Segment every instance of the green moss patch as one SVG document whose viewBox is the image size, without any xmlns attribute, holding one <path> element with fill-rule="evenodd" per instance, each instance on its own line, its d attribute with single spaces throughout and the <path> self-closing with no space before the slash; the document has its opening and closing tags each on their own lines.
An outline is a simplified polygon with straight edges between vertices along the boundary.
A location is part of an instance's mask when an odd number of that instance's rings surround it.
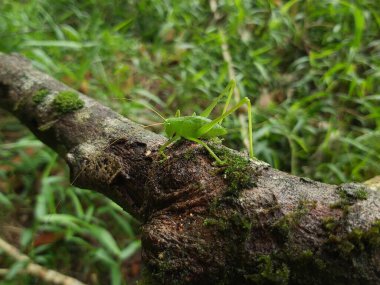
<svg viewBox="0 0 380 285">
<path fill-rule="evenodd" d="M 271 256 L 267 255 L 262 255 L 257 258 L 257 268 L 259 272 L 255 274 L 245 275 L 246 279 L 253 282 L 253 284 L 265 284 L 284 285 L 288 284 L 290 272 L 289 268 L 284 263 L 276 265 L 272 260 Z"/>
<path fill-rule="evenodd" d="M 332 217 L 326 217 L 322 222 L 323 227 L 326 231 L 330 233 L 336 230 L 336 229 L 339 225 L 339 223 Z"/>
<path fill-rule="evenodd" d="M 238 197 L 241 190 L 254 186 L 254 183 L 252 179 L 254 177 L 255 173 L 250 164 L 250 160 L 249 159 L 224 148 L 215 148 L 214 151 L 225 163 L 220 169 L 221 174 L 223 175 L 226 180 L 228 184 L 228 188 L 225 195 L 231 196 Z"/>
<path fill-rule="evenodd" d="M 80 99 L 78 94 L 76 92 L 70 91 L 62 91 L 55 97 L 53 101 L 53 105 L 56 111 L 60 113 L 67 113 L 80 109 L 84 106 L 84 102 Z"/>
<path fill-rule="evenodd" d="M 354 201 L 359 200 L 363 200 L 367 199 L 368 195 L 368 193 L 365 186 L 361 184 L 357 183 L 347 183 L 339 186 L 337 190 L 340 197 L 343 199 Z"/>
<path fill-rule="evenodd" d="M 229 185 L 229 193 L 233 194 L 237 194 L 238 191 L 248 187 L 252 186 L 251 178 L 252 171 L 249 165 L 249 160 L 241 157 L 237 157 L 230 161 L 224 172 Z"/>
<path fill-rule="evenodd" d="M 291 231 L 296 226 L 300 223 L 302 218 L 310 212 L 310 210 L 316 208 L 316 202 L 314 201 L 300 200 L 298 204 L 296 209 L 292 212 L 284 216 L 273 224 L 271 227 L 272 232 L 273 232 L 275 237 L 281 242 L 285 243 L 289 239 Z"/>
<path fill-rule="evenodd" d="M 331 250 L 337 252 L 344 257 L 348 257 L 355 252 L 356 256 L 362 252 L 376 250 L 380 250 L 380 221 L 376 221 L 368 230 L 358 229 L 360 228 L 354 228 L 349 234 L 343 235 L 339 235 L 337 227 L 334 227 L 330 232 L 329 240 L 328 242 L 331 246 Z"/>
<path fill-rule="evenodd" d="M 231 233 L 232 231 L 236 231 L 246 235 L 247 234 L 249 233 L 252 227 L 251 221 L 248 218 L 237 212 L 235 212 L 226 217 L 210 218 L 206 218 L 204 221 L 204 226 L 213 226 L 218 230 L 222 232 L 224 231 L 228 231 Z"/>
<path fill-rule="evenodd" d="M 367 189 L 364 185 L 357 183 L 344 183 L 346 184 L 339 185 L 337 189 L 337 192 L 341 199 L 341 200 L 329 206 L 333 209 L 341 209 L 346 214 L 349 212 L 350 206 L 354 205 L 358 200 L 364 200 L 368 198 L 368 193 Z"/>
<path fill-rule="evenodd" d="M 38 104 L 42 103 L 49 93 L 49 90 L 45 89 L 41 89 L 36 92 L 35 93 L 32 97 L 33 102 L 37 104 Z"/>
</svg>

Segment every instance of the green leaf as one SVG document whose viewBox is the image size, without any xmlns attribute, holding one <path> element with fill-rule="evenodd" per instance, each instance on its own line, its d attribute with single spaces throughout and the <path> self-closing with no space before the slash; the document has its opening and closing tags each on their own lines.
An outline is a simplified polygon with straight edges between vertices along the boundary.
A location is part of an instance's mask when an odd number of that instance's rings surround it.
<svg viewBox="0 0 380 285">
<path fill-rule="evenodd" d="M 116 264 L 114 257 L 113 257 L 106 251 L 102 248 L 98 248 L 95 252 L 94 257 L 98 260 L 100 260 L 109 266 L 112 266 Z"/>
<path fill-rule="evenodd" d="M 117 244 L 112 235 L 106 230 L 98 226 L 92 225 L 88 227 L 89 232 L 91 233 L 93 237 L 101 243 L 103 247 L 116 256 L 120 256 L 120 249 Z"/>
<path fill-rule="evenodd" d="M 4 194 L 1 191 L 0 193 L 0 205 L 1 205 L 6 208 L 10 208 L 12 207 L 12 203 L 10 199 Z"/>
<path fill-rule="evenodd" d="M 19 272 L 26 268 L 29 262 L 30 261 L 26 259 L 24 260 L 18 261 L 13 264 L 10 268 L 5 277 L 6 280 L 11 280 L 19 274 Z"/>
<path fill-rule="evenodd" d="M 85 48 L 94 47 L 98 45 L 97 43 L 93 42 L 82 42 L 84 43 L 78 42 L 59 40 L 44 40 L 46 41 L 40 40 L 28 40 L 23 43 L 23 46 L 28 47 L 55 47 L 71 49 L 81 49 Z"/>
<path fill-rule="evenodd" d="M 121 274 L 122 272 L 120 268 L 121 267 L 117 265 L 113 265 L 111 268 L 111 284 L 114 285 L 121 285 L 122 283 L 122 278 Z"/>
<path fill-rule="evenodd" d="M 141 242 L 140 240 L 136 240 L 131 243 L 125 248 L 121 251 L 120 258 L 122 260 L 128 259 L 130 257 L 136 253 L 141 247 Z"/>
</svg>

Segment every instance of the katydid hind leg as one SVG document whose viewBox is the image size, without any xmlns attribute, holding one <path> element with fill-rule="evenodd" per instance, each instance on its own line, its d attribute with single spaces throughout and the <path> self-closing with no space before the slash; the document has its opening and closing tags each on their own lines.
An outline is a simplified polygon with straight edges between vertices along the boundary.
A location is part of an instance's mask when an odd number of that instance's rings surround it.
<svg viewBox="0 0 380 285">
<path fill-rule="evenodd" d="M 226 113 L 230 102 L 235 88 L 236 88 L 236 82 L 233 80 L 231 80 L 229 85 L 231 85 L 231 86 L 228 93 L 227 99 L 224 106 L 222 113 L 222 115 Z M 222 121 L 218 122 L 221 123 L 222 123 Z"/>
<path fill-rule="evenodd" d="M 228 111 L 224 113 L 210 122 L 210 123 L 205 124 L 204 126 L 200 128 L 198 133 L 198 137 L 200 137 L 212 129 L 215 125 L 220 123 L 225 118 L 240 108 L 242 105 L 247 104 L 249 131 L 249 154 L 250 158 L 254 158 L 253 147 L 252 126 L 252 118 L 251 105 L 250 100 L 246 97 L 245 97 L 238 103 Z"/>
<path fill-rule="evenodd" d="M 231 80 L 227 86 L 217 98 L 213 100 L 213 102 L 199 115 L 207 118 L 221 99 L 227 96 L 227 99 L 225 105 L 223 109 L 223 114 L 225 113 L 227 109 L 233 93 L 236 84 L 234 80 Z"/>
<path fill-rule="evenodd" d="M 206 143 L 201 140 L 196 138 L 192 138 L 186 137 L 187 140 L 193 141 L 203 146 L 217 162 L 219 164 L 224 164 L 225 162 L 226 161 L 222 161 L 212 150 Z"/>
</svg>

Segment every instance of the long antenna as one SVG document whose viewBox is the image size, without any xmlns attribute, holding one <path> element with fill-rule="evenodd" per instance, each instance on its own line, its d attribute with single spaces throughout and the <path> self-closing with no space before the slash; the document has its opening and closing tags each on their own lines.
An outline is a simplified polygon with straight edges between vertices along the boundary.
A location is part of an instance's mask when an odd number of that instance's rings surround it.
<svg viewBox="0 0 380 285">
<path fill-rule="evenodd" d="M 137 103 L 147 108 L 153 112 L 157 115 L 162 119 L 165 121 L 166 121 L 166 118 L 161 114 L 154 108 L 153 107 L 146 104 L 145 104 L 133 99 L 124 98 L 114 97 L 116 99 L 130 101 Z"/>
<path fill-rule="evenodd" d="M 165 123 L 156 123 L 152 124 L 143 126 L 143 128 L 146 128 L 159 125 L 163 125 Z"/>
<path fill-rule="evenodd" d="M 160 117 L 165 121 L 166 121 L 166 118 L 162 115 L 155 109 L 153 107 L 149 106 L 137 101 L 137 103 L 138 103 L 149 109 L 159 116 Z"/>
</svg>

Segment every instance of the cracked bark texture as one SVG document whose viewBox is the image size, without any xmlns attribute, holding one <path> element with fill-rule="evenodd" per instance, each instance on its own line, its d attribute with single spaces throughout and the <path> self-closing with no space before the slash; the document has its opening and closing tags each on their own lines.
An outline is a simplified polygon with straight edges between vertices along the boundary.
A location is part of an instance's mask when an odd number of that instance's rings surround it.
<svg viewBox="0 0 380 285">
<path fill-rule="evenodd" d="M 144 279 L 147 284 L 380 284 L 380 191 L 361 184 L 330 185 L 291 175 L 272 168 L 264 162 L 247 159 L 244 155 L 219 145 L 212 146 L 218 154 L 230 160 L 228 165 L 216 166 L 203 148 L 190 142 L 177 143 L 168 150 L 169 159 L 161 163 L 157 150 L 166 138 L 146 130 L 86 96 L 77 92 L 85 104 L 83 108 L 62 115 L 55 110 L 52 102 L 59 92 L 72 89 L 36 69 L 22 56 L 0 54 L 0 106 L 14 115 L 42 141 L 55 150 L 66 160 L 71 172 L 71 180 L 76 186 L 100 192 L 109 197 L 142 222 L 142 253 L 146 271 Z M 41 89 L 49 92 L 42 102 L 36 103 L 33 97 Z"/>
</svg>

